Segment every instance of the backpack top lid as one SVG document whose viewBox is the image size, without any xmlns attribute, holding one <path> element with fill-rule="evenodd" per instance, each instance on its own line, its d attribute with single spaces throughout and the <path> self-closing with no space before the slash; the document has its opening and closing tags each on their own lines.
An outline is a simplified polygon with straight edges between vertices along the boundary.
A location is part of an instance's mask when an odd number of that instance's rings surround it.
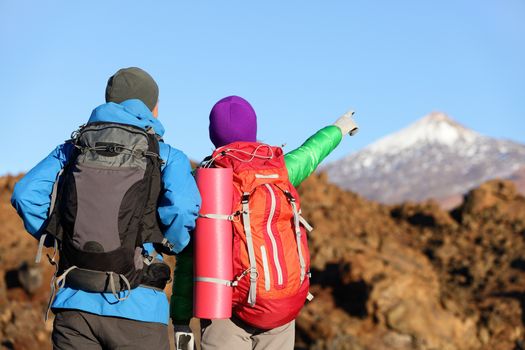
<svg viewBox="0 0 525 350">
<path fill-rule="evenodd" d="M 213 152 L 211 162 L 214 166 L 222 168 L 233 168 L 234 176 L 234 183 L 238 183 L 242 191 L 250 192 L 255 187 L 264 183 L 288 181 L 288 174 L 284 160 L 283 151 L 280 147 L 272 146 L 263 143 L 255 142 L 236 142 L 224 146 L 217 149 Z"/>
<path fill-rule="evenodd" d="M 247 170 L 260 170 L 278 168 L 284 165 L 283 151 L 280 147 L 272 146 L 263 143 L 255 142 L 235 142 L 216 149 L 212 155 L 212 162 L 215 166 L 222 167 L 233 167 L 235 172 L 241 172 Z"/>
</svg>

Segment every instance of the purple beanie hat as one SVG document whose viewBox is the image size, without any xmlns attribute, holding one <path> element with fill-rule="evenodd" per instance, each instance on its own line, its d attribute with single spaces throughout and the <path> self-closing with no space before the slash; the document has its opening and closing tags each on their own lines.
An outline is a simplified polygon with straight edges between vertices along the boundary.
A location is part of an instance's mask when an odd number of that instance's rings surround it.
<svg viewBox="0 0 525 350">
<path fill-rule="evenodd" d="M 210 119 L 209 132 L 212 143 L 218 148 L 230 143 L 239 141 L 252 142 L 256 142 L 257 126 L 256 114 L 249 102 L 242 98 L 237 96 L 228 96 L 218 101 L 213 107 L 210 113 Z"/>
</svg>

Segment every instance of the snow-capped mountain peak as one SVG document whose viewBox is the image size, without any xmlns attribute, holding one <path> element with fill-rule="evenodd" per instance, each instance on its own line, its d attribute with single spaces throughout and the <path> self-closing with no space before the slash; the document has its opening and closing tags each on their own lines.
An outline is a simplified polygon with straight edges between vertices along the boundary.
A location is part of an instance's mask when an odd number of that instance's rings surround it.
<svg viewBox="0 0 525 350">
<path fill-rule="evenodd" d="M 494 139 L 480 134 L 461 125 L 443 113 L 433 112 L 398 132 L 385 137 L 365 148 L 323 168 L 328 174 L 331 181 L 343 187 L 357 192 L 370 199 L 388 203 L 394 203 L 409 200 L 423 200 L 429 198 L 443 198 L 453 195 L 459 195 L 489 179 L 498 177 L 505 178 L 511 175 L 521 167 L 525 167 L 525 146 L 511 141 Z"/>
<path fill-rule="evenodd" d="M 415 146 L 420 143 L 433 144 L 439 144 L 451 146 L 459 142 L 464 143 L 472 143 L 482 136 L 475 132 L 464 127 L 445 114 L 440 112 L 434 112 L 403 129 L 376 142 L 368 147 L 367 149 L 374 152 L 396 153 L 403 149 Z"/>
</svg>

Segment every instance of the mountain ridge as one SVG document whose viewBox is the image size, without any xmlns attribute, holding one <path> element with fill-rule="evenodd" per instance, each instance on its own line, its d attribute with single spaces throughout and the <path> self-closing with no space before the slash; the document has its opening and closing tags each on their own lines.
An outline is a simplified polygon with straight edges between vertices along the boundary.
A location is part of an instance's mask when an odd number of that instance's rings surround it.
<svg viewBox="0 0 525 350">
<path fill-rule="evenodd" d="M 386 136 L 364 148 L 322 168 L 328 174 L 330 181 L 342 187 L 356 192 L 369 199 L 390 204 L 406 201 L 421 201 L 433 198 L 438 199 L 461 195 L 484 182 L 494 178 L 508 178 L 525 166 L 525 145 L 510 140 L 490 138 L 464 126 L 442 112 L 433 112 L 414 123 L 392 134 Z"/>
</svg>

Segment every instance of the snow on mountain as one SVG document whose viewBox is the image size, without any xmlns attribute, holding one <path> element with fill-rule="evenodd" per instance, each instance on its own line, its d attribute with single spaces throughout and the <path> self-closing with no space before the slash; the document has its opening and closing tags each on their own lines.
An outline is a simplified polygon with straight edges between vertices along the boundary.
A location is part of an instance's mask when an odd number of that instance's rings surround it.
<svg viewBox="0 0 525 350">
<path fill-rule="evenodd" d="M 440 199 L 463 193 L 487 180 L 494 178 L 507 178 L 525 165 L 525 145 L 506 140 L 495 139 L 484 136 L 461 125 L 442 113 L 434 112 L 398 132 L 383 138 L 358 152 L 352 154 L 341 160 L 331 163 L 322 169 L 327 172 L 331 181 L 344 188 L 349 189 L 371 199 L 386 203 L 396 203 L 407 200 L 419 201 L 431 198 Z"/>
<path fill-rule="evenodd" d="M 437 143 L 451 146 L 458 142 L 470 143 L 476 140 L 480 135 L 473 131 L 467 129 L 454 121 L 444 114 L 435 112 L 423 118 L 406 128 L 398 132 L 386 137 L 371 145 L 370 149 L 375 152 L 396 153 L 402 150 L 416 145 L 421 142 L 428 143 Z"/>
</svg>

